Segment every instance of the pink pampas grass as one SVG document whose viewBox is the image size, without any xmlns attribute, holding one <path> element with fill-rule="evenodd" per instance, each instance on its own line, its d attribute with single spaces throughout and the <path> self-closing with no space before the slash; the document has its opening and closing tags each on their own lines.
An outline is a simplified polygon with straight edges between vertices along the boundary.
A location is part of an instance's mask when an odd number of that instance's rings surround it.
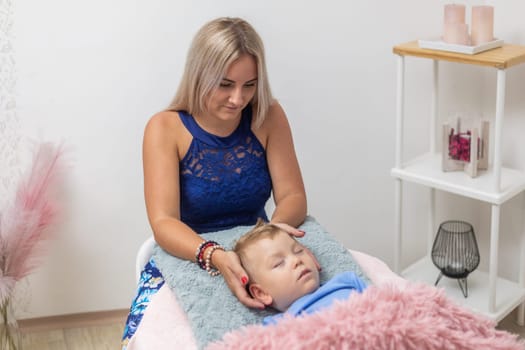
<svg viewBox="0 0 525 350">
<path fill-rule="evenodd" d="M 41 143 L 34 154 L 29 172 L 20 180 L 14 199 L 0 214 L 0 305 L 4 305 L 10 297 L 17 282 L 31 273 L 40 261 L 44 254 L 44 243 L 54 235 L 49 228 L 56 218 L 57 214 L 57 204 L 54 196 L 63 165 L 62 161 L 63 151 L 62 147 L 48 143 Z"/>
</svg>

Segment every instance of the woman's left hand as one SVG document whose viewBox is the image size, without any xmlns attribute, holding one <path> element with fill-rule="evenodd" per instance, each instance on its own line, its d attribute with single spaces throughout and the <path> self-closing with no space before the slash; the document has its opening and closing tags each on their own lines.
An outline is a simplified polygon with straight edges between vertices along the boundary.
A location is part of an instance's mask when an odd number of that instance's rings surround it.
<svg viewBox="0 0 525 350">
<path fill-rule="evenodd" d="M 280 223 L 272 222 L 272 224 L 278 227 L 282 230 L 295 237 L 303 237 L 305 234 L 305 232 L 299 229 L 285 223 Z"/>
</svg>

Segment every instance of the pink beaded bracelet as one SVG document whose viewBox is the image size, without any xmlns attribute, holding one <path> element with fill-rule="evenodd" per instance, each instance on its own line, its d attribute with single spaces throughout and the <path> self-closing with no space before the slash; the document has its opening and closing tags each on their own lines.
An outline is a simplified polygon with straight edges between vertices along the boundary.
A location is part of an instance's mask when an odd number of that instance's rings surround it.
<svg viewBox="0 0 525 350">
<path fill-rule="evenodd" d="M 211 276 L 216 276 L 220 274 L 220 271 L 212 266 L 211 263 L 211 259 L 212 255 L 217 249 L 225 251 L 224 247 L 220 245 L 216 244 L 218 245 L 213 245 L 207 252 L 205 260 L 205 268 L 208 273 Z"/>
</svg>

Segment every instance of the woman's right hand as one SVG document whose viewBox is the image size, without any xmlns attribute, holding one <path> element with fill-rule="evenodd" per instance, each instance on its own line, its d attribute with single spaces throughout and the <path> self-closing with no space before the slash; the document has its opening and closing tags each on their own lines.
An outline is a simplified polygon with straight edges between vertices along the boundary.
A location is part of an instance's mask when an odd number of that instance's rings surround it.
<svg viewBox="0 0 525 350">
<path fill-rule="evenodd" d="M 239 258 L 235 252 L 229 251 L 216 250 L 212 256 L 212 263 L 221 273 L 231 291 L 243 305 L 251 308 L 264 309 L 265 305 L 261 302 L 251 297 L 246 290 L 246 286 L 249 281 L 248 279 L 248 275 L 242 266 Z"/>
</svg>

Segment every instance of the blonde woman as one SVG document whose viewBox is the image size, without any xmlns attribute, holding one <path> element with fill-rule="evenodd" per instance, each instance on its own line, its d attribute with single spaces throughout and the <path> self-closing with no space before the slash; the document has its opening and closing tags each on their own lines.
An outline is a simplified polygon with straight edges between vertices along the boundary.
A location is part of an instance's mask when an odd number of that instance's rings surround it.
<svg viewBox="0 0 525 350">
<path fill-rule="evenodd" d="M 259 36 L 250 24 L 240 18 L 218 18 L 204 25 L 195 36 L 188 53 L 184 73 L 177 92 L 168 109 L 152 116 L 145 129 L 143 144 L 144 190 L 148 217 L 156 241 L 164 250 L 177 257 L 193 261 L 212 275 L 221 275 L 240 302 L 249 307 L 264 309 L 264 304 L 248 295 L 244 286 L 249 282 L 248 275 L 241 265 L 236 253 L 224 250 L 219 244 L 206 238 L 206 233 L 242 225 L 254 225 L 259 217 L 274 223 L 292 235 L 301 236 L 305 233 L 296 228 L 304 221 L 307 211 L 305 190 L 293 143 L 291 130 L 285 113 L 279 103 L 273 99 L 268 81 L 263 44 Z M 270 219 L 266 216 L 264 206 L 272 193 L 276 207 Z M 162 277 L 151 260 L 146 267 L 149 276 Z M 141 312 L 133 313 L 134 307 L 129 315 L 135 325 L 142 317 Z"/>
</svg>

